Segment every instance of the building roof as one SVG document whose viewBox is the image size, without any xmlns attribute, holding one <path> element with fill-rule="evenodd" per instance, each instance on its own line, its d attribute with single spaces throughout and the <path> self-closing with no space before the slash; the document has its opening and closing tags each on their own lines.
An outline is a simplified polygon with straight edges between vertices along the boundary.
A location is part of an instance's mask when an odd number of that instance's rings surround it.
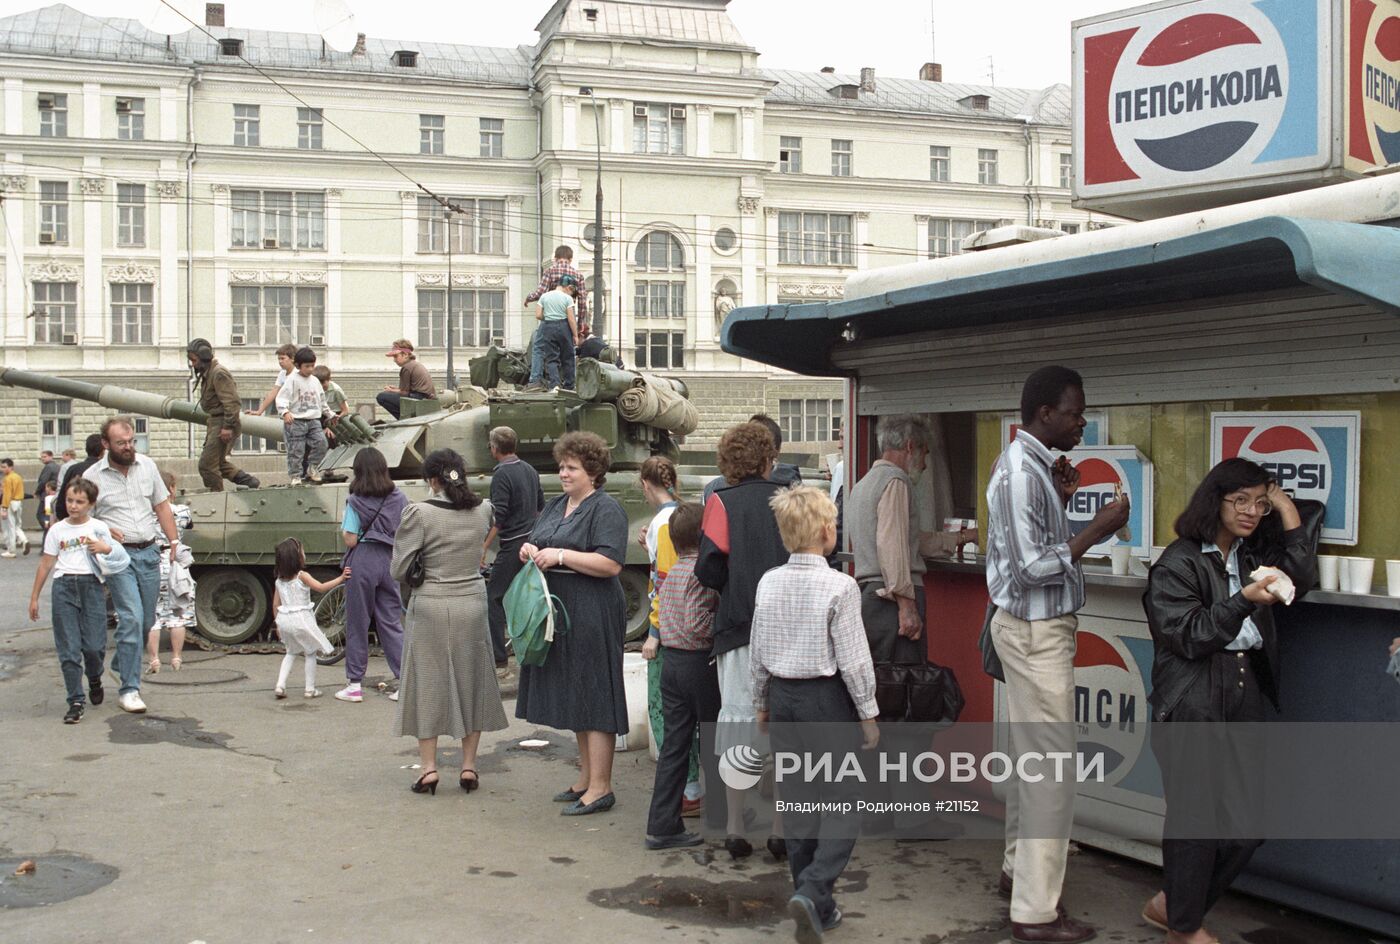
<svg viewBox="0 0 1400 944">
<path fill-rule="evenodd" d="M 726 352 L 808 375 L 839 375 L 832 356 L 848 330 L 863 340 L 975 326 L 992 333 L 1004 325 L 1024 320 L 1077 316 L 1094 312 L 1112 313 L 1169 299 L 1186 310 L 1205 301 L 1233 295 L 1306 286 L 1364 302 L 1400 315 L 1400 284 L 1388 275 L 1393 270 L 1380 260 L 1400 260 L 1400 228 L 1365 223 L 1277 216 L 1269 216 L 1158 242 L 1130 246 L 1112 251 L 1093 251 L 1032 265 L 1013 265 L 856 299 L 813 304 L 753 306 L 734 310 L 723 326 L 720 343 Z"/>
<path fill-rule="evenodd" d="M 839 97 L 832 90 L 843 85 L 860 87 L 859 75 L 781 70 L 764 70 L 764 76 L 778 83 L 766 96 L 769 103 L 816 107 L 826 106 L 851 109 L 980 118 L 1013 119 L 1027 115 L 1037 124 L 1070 127 L 1071 94 L 1068 85 L 1058 84 L 1037 90 L 938 82 L 877 76 L 875 92 L 862 91 L 853 99 Z M 962 102 L 974 96 L 987 96 L 987 109 L 976 109 Z"/>
<path fill-rule="evenodd" d="M 537 26 L 542 46 L 557 35 L 611 39 L 660 41 L 678 44 L 736 48 L 751 51 L 726 11 L 728 0 L 558 0 Z"/>
<path fill-rule="evenodd" d="M 324 48 L 318 34 L 231 29 L 211 26 L 208 31 L 218 38 L 243 39 L 242 57 L 261 68 L 346 72 L 407 77 L 465 80 L 494 85 L 529 87 L 534 49 L 528 46 L 511 49 L 407 40 L 367 39 L 363 55 Z M 151 31 L 135 19 L 94 17 L 61 3 L 0 19 L 0 52 L 47 55 L 69 58 L 175 65 L 199 64 L 233 68 L 245 67 L 237 57 L 221 55 L 218 43 L 198 27 L 171 37 Z M 419 53 L 415 68 L 397 67 L 393 57 L 396 50 L 410 50 Z"/>
</svg>

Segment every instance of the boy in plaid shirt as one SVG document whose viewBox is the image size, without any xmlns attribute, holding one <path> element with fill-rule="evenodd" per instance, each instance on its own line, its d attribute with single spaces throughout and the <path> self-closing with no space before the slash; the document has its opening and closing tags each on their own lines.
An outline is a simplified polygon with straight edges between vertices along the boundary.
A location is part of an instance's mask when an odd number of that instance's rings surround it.
<svg viewBox="0 0 1400 944">
<path fill-rule="evenodd" d="M 701 732 L 700 758 L 709 784 L 718 784 L 711 730 L 719 714 L 720 696 L 717 674 L 711 655 L 714 616 L 718 603 L 718 593 L 701 585 L 694 575 L 703 509 L 696 503 L 679 503 L 669 519 L 669 532 L 677 557 L 657 591 L 660 645 L 666 650 L 662 664 L 661 683 L 663 729 L 647 829 L 646 849 L 657 850 L 700 845 L 703 837 L 685 830 L 682 821 L 682 802 L 689 770 L 691 748 L 698 727 Z M 710 822 L 723 814 L 715 809 L 723 804 L 711 804 Z"/>
<path fill-rule="evenodd" d="M 752 620 L 750 658 L 756 712 L 761 731 L 771 722 L 773 753 L 817 753 L 834 750 L 830 735 L 840 722 L 851 729 L 850 749 L 872 750 L 879 741 L 874 669 L 861 617 L 860 591 L 854 578 L 830 568 L 825 559 L 835 548 L 837 508 L 822 488 L 797 486 L 779 491 L 770 500 L 789 562 L 768 571 L 758 583 Z M 786 909 L 797 925 L 797 941 L 813 944 L 842 921 L 831 891 L 854 851 L 856 817 L 784 813 L 786 845 L 795 891 Z M 837 802 L 854 800 L 843 784 L 798 784 L 801 797 L 789 797 L 785 786 L 784 798 Z"/>
</svg>

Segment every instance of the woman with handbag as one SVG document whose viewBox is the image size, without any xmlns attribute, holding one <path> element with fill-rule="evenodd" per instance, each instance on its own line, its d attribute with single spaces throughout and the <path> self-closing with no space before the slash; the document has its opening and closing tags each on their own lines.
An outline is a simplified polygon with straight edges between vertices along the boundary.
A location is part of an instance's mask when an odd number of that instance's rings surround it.
<svg viewBox="0 0 1400 944">
<path fill-rule="evenodd" d="M 407 580 L 415 588 L 409 604 L 396 734 L 418 738 L 422 774 L 411 787 L 414 793 L 435 793 L 439 780 L 436 759 L 437 738 L 445 736 L 461 740 L 462 760 L 459 786 L 468 793 L 480 785 L 475 765 L 481 732 L 506 729 L 508 723 L 500 699 L 488 626 L 486 587 L 480 572 L 484 538 L 491 525 L 492 507 L 469 489 L 463 458 L 447 449 L 431 452 L 424 462 L 423 473 L 432 497 L 406 506 L 397 531 L 390 570 L 392 580 Z"/>
<path fill-rule="evenodd" d="M 531 559 L 545 573 L 550 593 L 558 597 L 568 614 L 567 631 L 557 633 L 543 666 L 522 666 L 515 716 L 535 724 L 576 732 L 581 770 L 572 784 L 553 798 L 566 804 L 561 815 L 583 815 L 610 810 L 615 802 L 610 778 L 617 734 L 628 731 L 622 667 L 626 604 L 618 577 L 627 554 L 628 520 L 620 504 L 602 490 L 611 457 L 604 440 L 594 433 L 572 432 L 560 438 L 553 449 L 563 494 L 547 503 L 520 554 L 522 561 Z"/>
<path fill-rule="evenodd" d="M 401 674 L 403 631 L 401 620 L 403 609 L 398 583 L 389 574 L 397 529 L 409 500 L 393 483 L 383 453 L 371 448 L 358 451 L 352 466 L 353 475 L 341 525 L 346 552 L 343 563 L 354 568 L 346 589 L 346 619 L 345 636 L 347 685 L 334 695 L 339 700 L 355 703 L 362 702 L 361 684 L 366 670 L 369 652 L 368 632 L 371 615 L 375 620 L 379 640 L 392 675 L 397 679 Z M 388 697 L 397 700 L 397 690 Z"/>
<path fill-rule="evenodd" d="M 1219 940 L 1203 927 L 1203 918 L 1247 865 L 1261 840 L 1237 837 L 1253 834 L 1249 821 L 1233 822 L 1235 814 L 1260 809 L 1259 766 L 1251 762 L 1253 746 L 1248 737 L 1230 737 L 1275 713 L 1279 703 L 1279 647 L 1272 609 L 1281 596 L 1289 602 L 1317 584 L 1316 548 L 1324 509 L 1319 502 L 1294 502 L 1263 467 L 1242 458 L 1226 459 L 1209 472 L 1174 525 L 1178 536 L 1151 569 L 1143 602 L 1155 648 L 1152 673 L 1153 747 L 1162 768 L 1166 810 L 1162 843 L 1164 888 L 1143 907 L 1143 920 L 1166 931 L 1168 944 L 1212 944 Z M 1220 810 L 1228 817 L 1229 835 L 1216 818 Z M 1276 568 L 1272 573 L 1254 574 L 1259 567 Z"/>
</svg>

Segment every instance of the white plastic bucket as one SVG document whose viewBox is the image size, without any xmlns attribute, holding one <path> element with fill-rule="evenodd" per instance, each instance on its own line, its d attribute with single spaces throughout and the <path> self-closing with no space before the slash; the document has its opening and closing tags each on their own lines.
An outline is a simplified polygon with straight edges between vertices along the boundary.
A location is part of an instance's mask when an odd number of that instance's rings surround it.
<svg viewBox="0 0 1400 944">
<path fill-rule="evenodd" d="M 640 750 L 648 747 L 649 743 L 647 662 L 640 653 L 624 653 L 623 664 L 624 688 L 627 707 L 628 731 L 617 736 L 616 751 Z"/>
</svg>

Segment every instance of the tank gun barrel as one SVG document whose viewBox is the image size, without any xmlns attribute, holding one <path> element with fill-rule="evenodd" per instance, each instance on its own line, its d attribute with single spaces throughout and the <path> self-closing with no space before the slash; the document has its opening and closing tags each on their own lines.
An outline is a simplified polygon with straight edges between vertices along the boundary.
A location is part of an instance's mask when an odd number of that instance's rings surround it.
<svg viewBox="0 0 1400 944">
<path fill-rule="evenodd" d="M 197 405 L 188 401 L 110 384 L 99 384 L 5 367 L 0 372 L 0 384 L 30 389 L 67 398 L 94 402 L 122 412 L 175 420 L 202 426 L 206 424 L 207 416 Z M 282 441 L 284 437 L 284 424 L 275 418 L 246 416 L 241 417 L 241 432 L 271 441 Z"/>
</svg>

